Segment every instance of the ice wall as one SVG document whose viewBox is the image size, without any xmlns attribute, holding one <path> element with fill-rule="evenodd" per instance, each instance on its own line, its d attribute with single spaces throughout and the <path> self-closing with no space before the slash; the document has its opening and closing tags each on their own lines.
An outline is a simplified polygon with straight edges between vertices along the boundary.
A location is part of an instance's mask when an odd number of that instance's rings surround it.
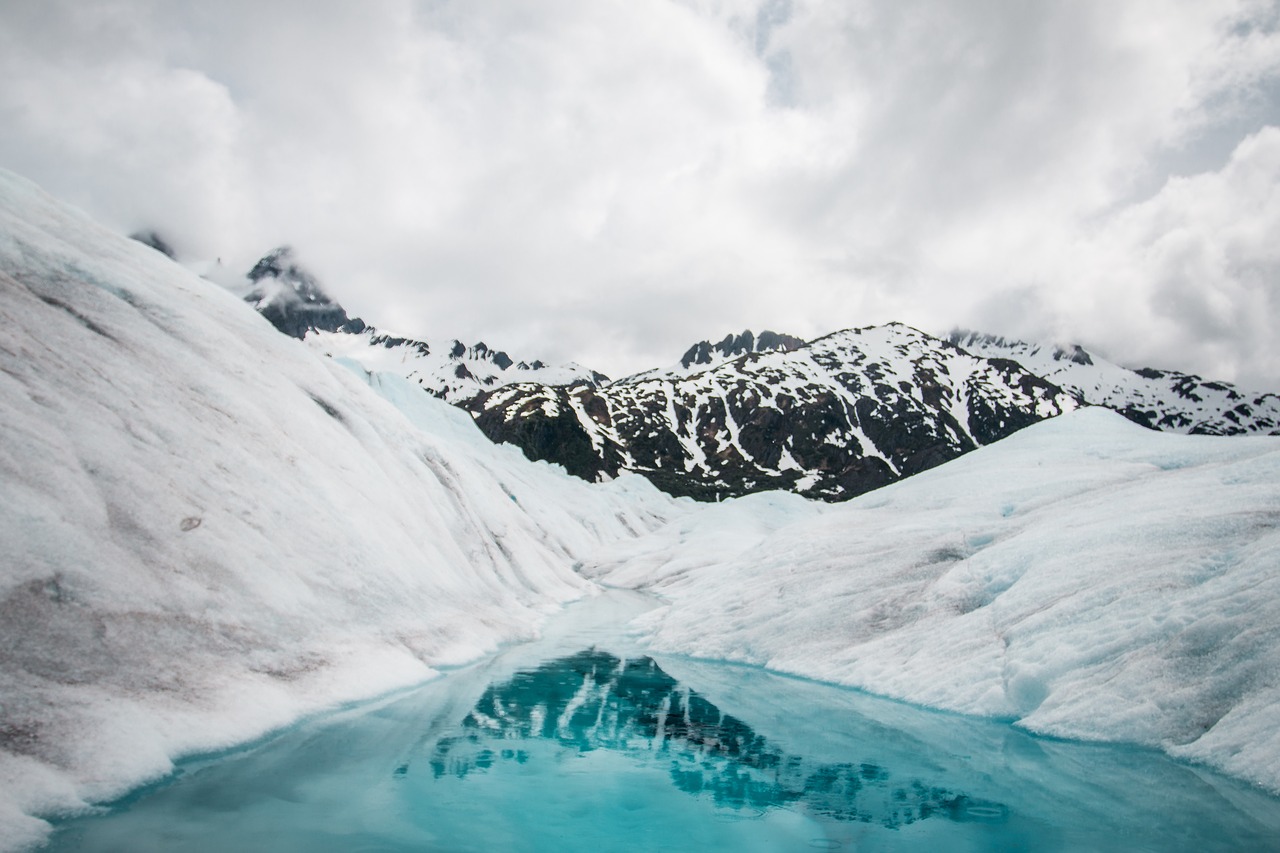
<svg viewBox="0 0 1280 853">
<path fill-rule="evenodd" d="M 47 828 L 35 815 L 71 811 L 169 771 L 173 756 L 242 742 L 309 712 L 428 678 L 433 666 L 458 663 L 533 633 L 545 613 L 592 588 L 571 567 L 600 543 L 644 533 L 677 511 L 678 504 L 636 478 L 594 487 L 483 440 L 466 416 L 401 386 L 357 373 L 280 334 L 236 297 L 182 269 L 157 252 L 104 230 L 17 177 L 0 174 L 0 543 L 0 848 L 30 844 Z M 402 397 L 412 421 L 387 401 Z"/>
</svg>

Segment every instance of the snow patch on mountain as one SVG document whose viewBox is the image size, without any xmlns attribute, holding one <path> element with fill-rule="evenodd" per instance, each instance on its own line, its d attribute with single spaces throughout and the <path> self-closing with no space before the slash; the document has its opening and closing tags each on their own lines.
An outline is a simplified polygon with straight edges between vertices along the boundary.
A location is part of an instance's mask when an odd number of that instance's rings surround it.
<svg viewBox="0 0 1280 853">
<path fill-rule="evenodd" d="M 967 351 L 990 358 L 1006 358 L 1078 395 L 1088 403 L 1113 408 L 1128 418 L 1150 428 L 1179 433 L 1215 435 L 1280 434 L 1280 395 L 1248 392 L 1233 385 L 1175 371 L 1144 368 L 1134 370 L 1116 365 L 1076 345 L 1060 346 L 1026 342 L 965 330 L 954 330 L 947 338 Z"/>
<path fill-rule="evenodd" d="M 482 342 L 469 345 L 454 339 L 428 341 L 402 337 L 382 332 L 372 326 L 357 331 L 311 331 L 305 337 L 306 342 L 320 353 L 357 362 L 369 370 L 389 372 L 402 376 L 433 396 L 455 404 L 464 403 L 484 391 L 522 382 L 535 382 L 552 386 L 584 385 L 592 388 L 609 380 L 603 375 L 574 363 L 556 366 L 537 361 L 515 361 L 504 351 L 492 349 Z"/>
</svg>

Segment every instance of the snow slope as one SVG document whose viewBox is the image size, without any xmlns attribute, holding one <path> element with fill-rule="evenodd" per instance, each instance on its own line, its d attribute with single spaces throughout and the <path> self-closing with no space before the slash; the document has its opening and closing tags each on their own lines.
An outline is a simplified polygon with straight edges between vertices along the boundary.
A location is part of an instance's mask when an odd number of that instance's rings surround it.
<svg viewBox="0 0 1280 853">
<path fill-rule="evenodd" d="M 592 589 L 571 568 L 599 545 L 653 528 L 682 509 L 637 477 L 595 487 L 484 440 L 465 415 L 397 380 L 365 375 L 280 334 L 246 304 L 139 243 L 111 234 L 17 177 L 0 171 L 0 405 L 5 423 L 0 445 L 0 653 L 0 849 L 35 843 L 48 828 L 37 816 L 71 812 L 169 772 L 174 756 L 238 744 L 319 709 L 423 680 L 439 665 L 456 664 L 533 633 L 547 613 Z"/>
<path fill-rule="evenodd" d="M 1154 745 L 1280 792 L 1280 439 L 1183 436 L 1147 431 L 1104 409 L 1085 409 L 1029 427 L 1008 439 L 851 501 L 816 513 L 757 495 L 675 523 L 601 557 L 585 571 L 609 584 L 648 589 L 668 598 L 669 606 L 644 618 L 653 649 L 751 663 L 954 711 L 1010 718 L 1038 734 Z M 750 535 L 762 519 L 774 528 Z"/>
</svg>

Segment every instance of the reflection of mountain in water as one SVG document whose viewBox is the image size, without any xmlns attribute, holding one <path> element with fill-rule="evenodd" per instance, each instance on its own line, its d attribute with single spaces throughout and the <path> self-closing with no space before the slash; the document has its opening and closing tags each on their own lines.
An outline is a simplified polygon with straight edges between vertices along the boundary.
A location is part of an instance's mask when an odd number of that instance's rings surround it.
<svg viewBox="0 0 1280 853">
<path fill-rule="evenodd" d="M 890 769 L 869 763 L 825 763 L 785 752 L 668 675 L 648 656 L 626 661 L 602 651 L 588 650 L 517 674 L 506 684 L 490 686 L 463 723 L 464 734 L 440 739 L 430 761 L 435 778 L 489 771 L 508 761 L 523 763 L 533 759 L 525 741 L 556 741 L 563 749 L 579 753 L 602 749 L 622 752 L 640 761 L 669 763 L 671 779 L 679 789 L 696 796 L 708 796 L 720 807 L 763 809 L 795 805 L 827 818 L 875 823 L 892 828 L 935 816 L 962 821 L 1003 821 L 1006 808 L 914 779 L 895 778 Z"/>
</svg>

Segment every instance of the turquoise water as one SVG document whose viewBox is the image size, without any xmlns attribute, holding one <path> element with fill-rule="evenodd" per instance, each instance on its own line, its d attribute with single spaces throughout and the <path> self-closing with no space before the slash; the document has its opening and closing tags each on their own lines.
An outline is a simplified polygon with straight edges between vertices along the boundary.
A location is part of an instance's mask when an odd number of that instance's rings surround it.
<svg viewBox="0 0 1280 853">
<path fill-rule="evenodd" d="M 746 668 L 646 654 L 617 626 L 649 604 L 639 597 L 619 593 L 573 608 L 544 641 L 515 648 L 406 694 L 305 723 L 244 751 L 185 764 L 174 780 L 115 806 L 102 816 L 65 823 L 49 845 L 55 851 L 485 851 L 812 850 L 1280 850 L 1280 801 L 1238 783 L 1143 750 L 1036 739 L 1001 723 L 930 712 L 853 692 Z"/>
</svg>

